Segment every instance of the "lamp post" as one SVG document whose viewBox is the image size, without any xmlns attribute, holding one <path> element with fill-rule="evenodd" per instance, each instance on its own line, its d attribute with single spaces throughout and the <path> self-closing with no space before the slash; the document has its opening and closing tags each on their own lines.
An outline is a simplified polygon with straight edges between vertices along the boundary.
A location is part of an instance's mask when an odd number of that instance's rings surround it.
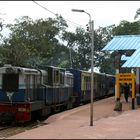
<svg viewBox="0 0 140 140">
<path fill-rule="evenodd" d="M 93 90 L 94 78 L 93 74 L 94 76 L 93 68 L 94 70 L 94 55 L 93 57 L 94 51 L 94 21 L 91 21 L 91 15 L 85 11 L 83 10 L 76 9 L 72 9 L 73 12 L 83 12 L 87 14 L 88 14 L 89 18 L 89 31 L 91 34 L 91 96 L 90 111 L 90 126 L 93 126 Z"/>
</svg>

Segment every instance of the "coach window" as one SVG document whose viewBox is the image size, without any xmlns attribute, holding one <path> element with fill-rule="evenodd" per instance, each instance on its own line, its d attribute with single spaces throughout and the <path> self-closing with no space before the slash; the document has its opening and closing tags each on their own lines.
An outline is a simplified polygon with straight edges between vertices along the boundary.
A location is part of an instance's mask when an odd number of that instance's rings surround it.
<svg viewBox="0 0 140 140">
<path fill-rule="evenodd" d="M 30 87 L 31 83 L 30 85 L 31 79 L 31 75 L 26 75 L 26 80 L 25 84 L 27 97 L 29 97 L 30 91 Z"/>
<path fill-rule="evenodd" d="M 73 82 L 74 80 L 73 79 L 75 78 L 71 77 L 71 85 L 72 87 L 74 83 Z"/>
<path fill-rule="evenodd" d="M 43 80 L 43 84 L 47 84 L 48 82 L 48 75 L 47 74 L 42 76 Z"/>
<path fill-rule="evenodd" d="M 60 71 L 56 70 L 54 72 L 54 83 L 59 83 L 59 72 Z"/>
<path fill-rule="evenodd" d="M 91 87 L 90 82 L 90 77 L 88 75 L 87 80 L 87 90 L 90 90 L 90 85 Z"/>
<path fill-rule="evenodd" d="M 69 76 L 67 76 L 67 83 L 69 86 L 73 86 L 73 77 Z"/>
<path fill-rule="evenodd" d="M 69 82 L 69 86 L 73 85 L 72 84 L 71 85 L 72 81 L 70 76 L 68 76 Z"/>
<path fill-rule="evenodd" d="M 85 86 L 86 91 L 88 88 L 88 76 L 85 77 L 85 83 L 86 81 Z"/>
<path fill-rule="evenodd" d="M 66 83 L 68 85 L 70 85 L 70 81 L 69 76 L 67 76 Z"/>
<path fill-rule="evenodd" d="M 96 77 L 94 77 L 94 81 L 97 81 L 98 83 L 98 78 Z M 95 85 L 96 82 L 92 83 L 94 84 L 94 87 L 96 87 L 96 83 Z"/>
<path fill-rule="evenodd" d="M 60 74 L 60 84 L 64 84 L 64 73 L 62 71 Z"/>
</svg>

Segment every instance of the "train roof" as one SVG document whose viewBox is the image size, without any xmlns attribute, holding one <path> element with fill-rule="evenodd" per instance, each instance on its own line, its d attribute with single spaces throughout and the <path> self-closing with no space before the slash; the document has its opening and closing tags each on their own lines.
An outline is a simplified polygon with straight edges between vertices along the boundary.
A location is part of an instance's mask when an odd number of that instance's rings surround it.
<svg viewBox="0 0 140 140">
<path fill-rule="evenodd" d="M 72 71 L 70 70 L 77 71 L 85 73 L 89 73 L 90 74 L 92 72 L 84 70 L 72 69 L 67 69 L 69 72 L 69 70 Z M 100 74 L 101 73 L 93 72 L 96 74 Z"/>
<path fill-rule="evenodd" d="M 66 68 L 62 68 L 54 66 L 45 66 L 44 69 L 48 68 L 57 69 L 58 69 L 66 71 Z"/>
<path fill-rule="evenodd" d="M 27 68 L 23 67 L 13 66 L 8 64 L 7 66 L 7 64 L 2 67 L 0 67 L 0 73 L 6 72 L 6 68 L 8 71 L 8 69 L 12 71 L 10 72 L 17 73 L 21 73 L 32 74 L 30 73 L 35 74 L 40 74 L 40 72 L 44 74 L 47 72 L 43 70 L 40 70 L 31 68 Z"/>
<path fill-rule="evenodd" d="M 66 71 L 65 74 L 66 75 L 68 75 L 73 76 L 73 75 L 70 71 Z"/>
<path fill-rule="evenodd" d="M 66 69 L 69 71 L 77 71 L 78 73 L 78 71 L 82 73 L 90 74 L 92 72 L 90 71 L 81 70 L 75 69 Z M 99 73 L 94 71 L 94 74 L 107 76 L 113 76 L 116 77 L 114 75 L 103 73 Z"/>
</svg>

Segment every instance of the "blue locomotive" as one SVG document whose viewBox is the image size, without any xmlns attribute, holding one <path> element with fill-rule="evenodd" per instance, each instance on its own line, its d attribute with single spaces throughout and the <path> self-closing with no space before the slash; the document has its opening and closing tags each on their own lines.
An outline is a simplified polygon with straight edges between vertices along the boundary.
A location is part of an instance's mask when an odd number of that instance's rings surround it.
<svg viewBox="0 0 140 140">
<path fill-rule="evenodd" d="M 60 68 L 51 66 L 47 66 L 44 70 L 27 68 L 19 67 L 9 65 L 5 65 L 0 68 L 0 122 L 5 122 L 9 121 L 22 122 L 30 121 L 34 115 L 39 117 L 46 116 L 53 112 L 56 112 L 60 110 L 69 109 L 82 103 L 90 101 L 90 72 L 78 70 Z M 101 97 L 108 95 L 113 95 L 115 88 L 115 77 L 111 75 L 102 74 L 98 73 L 94 73 L 94 98 Z"/>
</svg>

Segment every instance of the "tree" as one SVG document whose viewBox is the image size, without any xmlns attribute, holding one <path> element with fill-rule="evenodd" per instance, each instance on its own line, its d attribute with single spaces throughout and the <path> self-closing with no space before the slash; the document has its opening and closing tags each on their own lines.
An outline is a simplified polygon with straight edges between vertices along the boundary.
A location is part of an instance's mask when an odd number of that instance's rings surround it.
<svg viewBox="0 0 140 140">
<path fill-rule="evenodd" d="M 77 28 L 75 33 L 67 32 L 66 31 L 63 37 L 63 41 L 64 39 L 67 43 L 66 47 L 67 46 L 69 48 L 70 52 L 70 58 L 72 65 L 73 68 L 86 70 L 90 69 L 91 65 L 91 40 L 90 33 L 85 31 L 83 28 Z M 104 66 L 101 64 L 105 62 L 102 60 L 106 58 L 103 57 L 110 54 L 107 52 L 101 52 L 101 50 L 112 37 L 112 30 L 114 26 L 114 25 L 104 28 L 100 27 L 100 28 L 94 31 L 94 66 L 96 67 L 100 67 Z M 105 69 L 104 69 L 102 70 L 107 70 Z"/>
<path fill-rule="evenodd" d="M 120 24 L 113 29 L 113 35 L 135 35 L 140 34 L 140 22 L 138 21 L 134 22 L 130 22 L 123 20 L 125 21 L 121 21 Z"/>
<path fill-rule="evenodd" d="M 76 68 L 80 69 L 87 70 L 90 68 L 91 60 L 91 49 L 90 45 L 91 41 L 90 36 L 88 32 L 85 32 L 85 30 L 81 28 L 77 28 L 76 30 L 75 39 L 76 39 L 75 44 L 75 49 L 73 57 L 73 67 Z"/>
<path fill-rule="evenodd" d="M 76 35 L 75 33 L 65 31 L 63 34 L 62 39 L 62 40 L 66 42 L 66 46 L 69 50 L 69 61 L 67 61 L 67 63 L 69 66 L 69 68 L 72 68 L 73 67 L 73 63 L 74 59 L 72 58 L 75 56 L 71 55 L 74 53 L 74 47 L 76 43 L 77 40 Z"/>
<path fill-rule="evenodd" d="M 55 55 L 55 50 L 59 49 L 58 45 L 59 46 L 61 46 L 57 38 L 58 34 L 59 36 L 60 31 L 62 32 L 67 26 L 67 25 L 64 21 L 61 16 L 54 19 L 49 18 L 45 20 L 41 19 L 34 21 L 30 18 L 26 16 L 25 16 L 18 19 L 15 19 L 16 24 L 12 24 L 6 26 L 11 30 L 10 37 L 4 40 L 5 43 L 2 45 L 4 49 L 7 53 L 3 54 L 4 56 L 5 63 L 10 63 L 14 65 L 23 66 L 32 66 L 44 64 L 43 60 L 48 60 L 52 58 L 52 54 Z M 45 65 L 47 65 L 47 61 L 46 61 Z"/>
<path fill-rule="evenodd" d="M 140 21 L 133 22 L 129 22 L 125 20 L 123 20 L 123 22 L 122 20 L 118 26 L 114 26 L 111 30 L 112 30 L 112 36 L 121 35 L 139 35 L 140 33 Z M 103 72 L 105 67 L 108 65 L 109 68 L 112 69 L 112 73 L 115 73 L 115 65 L 113 64 L 115 60 L 115 53 L 112 53 L 110 56 L 110 58 L 106 58 L 106 59 L 105 63 L 102 59 L 101 66 L 102 64 L 101 69 L 102 73 Z M 120 65 L 122 65 L 122 63 L 125 63 L 121 61 L 120 60 Z M 121 53 L 121 55 L 126 52 L 123 51 L 123 53 Z M 106 73 L 108 70 L 110 69 L 106 69 Z M 132 51 L 129 52 L 132 53 Z M 112 62 L 111 60 L 112 58 Z"/>
<path fill-rule="evenodd" d="M 11 32 L 9 37 L 4 39 L 0 49 L 0 64 L 6 63 L 10 63 L 14 65 L 22 66 L 37 67 L 44 67 L 47 65 L 52 65 L 56 66 L 67 67 L 67 68 L 72 67 L 76 69 L 81 69 L 86 70 L 90 69 L 91 65 L 91 40 L 90 33 L 85 31 L 83 28 L 77 28 L 75 33 L 69 32 L 66 31 L 67 25 L 66 21 L 60 16 L 58 16 L 54 19 L 50 18 L 44 20 L 40 19 L 34 21 L 30 18 L 26 16 L 20 18 L 15 20 L 15 24 L 7 25 Z M 105 27 L 100 27 L 94 31 L 94 67 L 100 67 L 100 72 L 110 73 L 114 73 L 114 55 L 107 52 L 103 52 L 101 51 L 105 46 L 112 38 L 113 35 L 135 34 L 139 34 L 140 30 L 139 21 L 133 22 L 132 23 L 127 21 L 121 21 L 118 26 L 113 25 Z"/>
<path fill-rule="evenodd" d="M 3 29 L 3 25 L 5 25 L 3 23 L 4 21 L 1 17 L 0 20 L 0 31 L 4 30 Z M 0 13 L 0 15 L 4 15 L 6 14 Z"/>
<path fill-rule="evenodd" d="M 134 17 L 134 19 L 137 19 L 139 17 L 140 13 L 140 8 L 138 8 Z"/>
<path fill-rule="evenodd" d="M 110 52 L 105 51 L 101 51 L 107 44 L 112 38 L 113 35 L 112 30 L 114 29 L 115 25 L 109 25 L 111 26 L 103 27 L 99 27 L 96 31 L 95 41 L 96 49 L 95 47 L 96 53 L 97 54 L 96 57 L 97 57 L 96 62 L 95 61 L 96 66 L 100 68 L 100 72 L 107 73 L 108 73 L 112 74 L 114 71 L 114 67 L 111 67 L 115 64 L 114 63 L 112 60 L 112 54 L 111 56 Z"/>
</svg>

